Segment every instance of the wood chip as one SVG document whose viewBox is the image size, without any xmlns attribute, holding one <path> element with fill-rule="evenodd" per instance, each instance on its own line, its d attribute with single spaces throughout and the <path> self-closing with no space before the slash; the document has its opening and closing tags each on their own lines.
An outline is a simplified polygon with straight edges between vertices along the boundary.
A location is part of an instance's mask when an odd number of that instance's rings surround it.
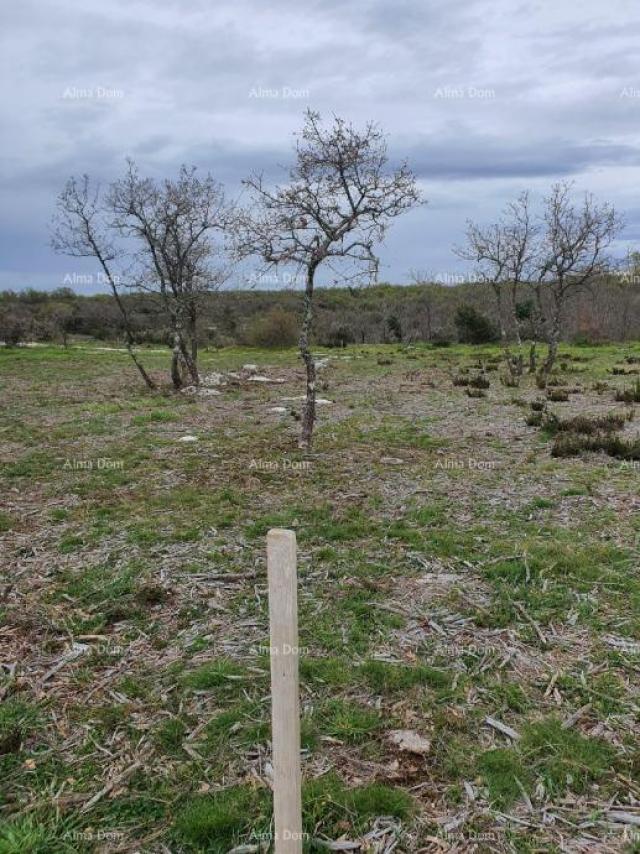
<svg viewBox="0 0 640 854">
<path fill-rule="evenodd" d="M 627 825 L 637 826 L 640 827 L 640 814 L 633 814 L 622 811 L 608 811 L 606 814 L 606 818 L 610 821 Z"/>
<path fill-rule="evenodd" d="M 548 645 L 548 641 L 537 622 L 527 613 L 523 606 L 516 602 L 512 604 L 525 620 L 535 631 L 541 642 L 544 646 Z"/>
<path fill-rule="evenodd" d="M 110 793 L 114 789 L 118 787 L 132 775 L 137 770 L 143 765 L 140 761 L 136 761 L 124 771 L 115 779 L 105 786 L 88 801 L 84 805 L 81 809 L 81 812 L 84 813 L 88 811 L 106 795 Z"/>
<path fill-rule="evenodd" d="M 490 716 L 487 716 L 484 723 L 496 730 L 513 740 L 519 740 L 521 737 L 519 733 L 504 723 Z"/>
<path fill-rule="evenodd" d="M 562 725 L 562 729 L 568 729 L 572 727 L 579 719 L 591 709 L 591 703 L 587 703 L 581 707 L 575 712 L 569 716 L 563 721 Z"/>
</svg>

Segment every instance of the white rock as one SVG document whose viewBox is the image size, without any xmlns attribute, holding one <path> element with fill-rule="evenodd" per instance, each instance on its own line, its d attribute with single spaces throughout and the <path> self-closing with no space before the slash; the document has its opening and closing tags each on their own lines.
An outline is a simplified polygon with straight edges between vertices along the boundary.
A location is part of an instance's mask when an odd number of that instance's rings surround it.
<svg viewBox="0 0 640 854">
<path fill-rule="evenodd" d="M 631 639 L 609 635 L 605 635 L 604 639 L 606 643 L 614 648 L 622 651 L 626 653 L 636 655 L 640 654 L 640 642 L 637 642 Z"/>
<path fill-rule="evenodd" d="M 302 401 L 306 400 L 305 395 L 302 395 L 294 397 L 285 397 L 281 399 L 286 402 L 293 401 Z M 316 398 L 316 405 L 329 405 L 333 404 L 333 401 L 326 399 L 320 398 Z"/>
<path fill-rule="evenodd" d="M 281 378 L 270 378 L 266 376 L 260 375 L 253 375 L 248 378 L 248 381 L 254 382 L 267 383 L 283 384 L 285 380 Z"/>
<path fill-rule="evenodd" d="M 203 385 L 210 386 L 217 386 L 224 385 L 225 383 L 224 375 L 219 372 L 214 372 L 203 377 L 201 381 Z"/>
<path fill-rule="evenodd" d="M 410 730 L 395 730 L 387 733 L 388 739 L 401 751 L 421 755 L 429 754 L 431 747 L 430 741 L 424 738 L 414 731 Z"/>
<path fill-rule="evenodd" d="M 287 413 L 287 410 L 288 411 L 286 407 L 277 406 L 270 408 L 271 413 L 272 412 L 281 414 L 283 413 Z"/>
<path fill-rule="evenodd" d="M 182 389 L 182 393 L 185 394 L 201 396 L 206 397 L 219 395 L 222 393 L 214 388 L 197 387 L 193 385 Z"/>
<path fill-rule="evenodd" d="M 258 366 L 254 364 L 247 364 L 243 365 L 242 370 L 253 373 L 256 373 L 258 369 Z"/>
<path fill-rule="evenodd" d="M 198 441 L 198 437 L 193 435 L 186 435 L 179 438 L 178 441 L 188 443 L 192 442 L 196 442 Z"/>
</svg>

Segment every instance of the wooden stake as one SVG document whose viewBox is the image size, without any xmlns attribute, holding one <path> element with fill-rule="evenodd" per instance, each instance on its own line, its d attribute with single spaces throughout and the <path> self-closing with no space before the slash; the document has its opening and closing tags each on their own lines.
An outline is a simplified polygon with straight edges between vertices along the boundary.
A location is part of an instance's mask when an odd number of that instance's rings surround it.
<svg viewBox="0 0 640 854">
<path fill-rule="evenodd" d="M 274 781 L 275 854 L 302 854 L 302 830 L 298 651 L 296 537 L 293 531 L 272 528 L 267 534 L 267 559 L 269 598 L 272 714 L 272 738 Z"/>
</svg>

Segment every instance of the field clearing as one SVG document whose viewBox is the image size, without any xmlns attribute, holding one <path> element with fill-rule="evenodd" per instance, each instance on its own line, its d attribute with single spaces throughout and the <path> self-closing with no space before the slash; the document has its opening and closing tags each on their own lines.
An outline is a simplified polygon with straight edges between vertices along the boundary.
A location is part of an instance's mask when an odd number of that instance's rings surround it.
<svg viewBox="0 0 640 854">
<path fill-rule="evenodd" d="M 146 393 L 125 352 L 83 345 L 0 350 L 2 512 L 0 518 L 0 852 L 188 852 L 267 851 L 271 823 L 265 533 L 273 525 L 296 529 L 299 549 L 304 811 L 309 851 L 318 839 L 361 841 L 365 851 L 450 851 L 640 851 L 640 672 L 639 463 L 593 453 L 567 458 L 552 457 L 550 431 L 526 424 L 531 402 L 545 398 L 528 375 L 517 389 L 500 384 L 496 347 L 362 346 L 327 352 L 319 383 L 319 424 L 313 453 L 296 449 L 303 372 L 294 351 L 225 350 L 201 353 L 202 373 L 238 371 L 249 362 L 273 382 L 254 382 L 242 371 L 215 394 Z M 562 347 L 556 380 L 570 390 L 568 401 L 546 404 L 560 418 L 632 411 L 613 396 L 637 378 L 640 346 Z M 486 397 L 472 398 L 451 379 L 484 370 L 490 382 Z M 430 743 L 424 755 L 402 751 L 388 734 L 409 729 Z M 169 356 L 153 349 L 144 362 L 165 383 Z M 640 418 L 626 421 L 622 436 L 639 437 Z"/>
</svg>

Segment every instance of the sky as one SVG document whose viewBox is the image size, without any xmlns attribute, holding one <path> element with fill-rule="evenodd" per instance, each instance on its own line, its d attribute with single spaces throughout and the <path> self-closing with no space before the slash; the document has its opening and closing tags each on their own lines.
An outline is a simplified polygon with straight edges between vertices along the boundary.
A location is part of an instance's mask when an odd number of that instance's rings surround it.
<svg viewBox="0 0 640 854">
<path fill-rule="evenodd" d="M 557 179 L 573 179 L 577 196 L 586 190 L 615 205 L 626 223 L 614 249 L 621 256 L 640 245 L 640 5 L 636 0 L 519 2 L 515 0 L 308 0 L 232 0 L 101 0 L 22 0 L 4 4 L 0 16 L 0 289 L 53 288 L 73 283 L 80 293 L 103 290 L 92 262 L 56 256 L 49 245 L 49 227 L 57 195 L 69 175 L 86 173 L 104 184 L 122 173 L 126 157 L 134 157 L 142 172 L 159 178 L 174 174 L 181 163 L 193 164 L 224 183 L 231 198 L 240 193 L 241 179 L 257 169 L 276 182 L 291 162 L 293 139 L 309 106 L 328 119 L 337 114 L 360 126 L 373 119 L 386 131 L 391 162 L 408 159 L 428 203 L 396 220 L 379 252 L 381 280 L 406 284 L 414 271 L 447 284 L 464 277 L 469 268 L 451 252 L 463 239 L 466 219 L 491 223 L 509 199 L 528 188 L 539 201 Z M 240 274 L 230 284 L 242 285 Z"/>
</svg>

